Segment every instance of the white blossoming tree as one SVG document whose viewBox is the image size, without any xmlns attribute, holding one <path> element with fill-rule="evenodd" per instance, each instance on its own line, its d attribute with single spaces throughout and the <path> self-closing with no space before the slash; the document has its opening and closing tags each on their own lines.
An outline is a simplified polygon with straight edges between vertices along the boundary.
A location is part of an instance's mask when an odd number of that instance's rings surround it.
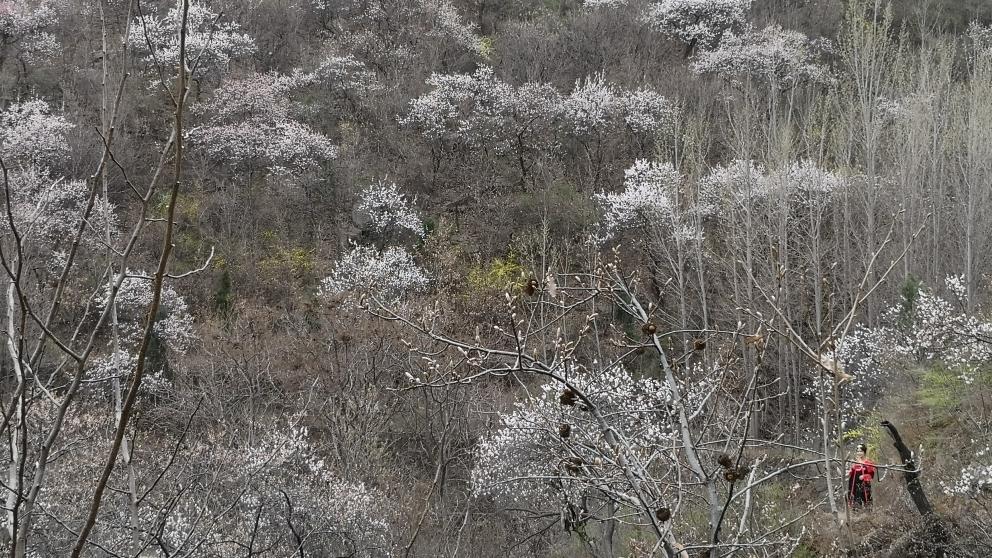
<svg viewBox="0 0 992 558">
<path fill-rule="evenodd" d="M 599 73 L 577 81 L 573 90 L 563 101 L 561 121 L 565 131 L 578 145 L 582 160 L 588 165 L 593 189 L 598 187 L 607 168 L 610 153 L 609 144 L 617 138 L 633 137 L 641 153 L 653 148 L 657 139 L 673 129 L 679 114 L 679 109 L 672 101 L 649 89 L 641 88 L 635 91 L 630 91 L 608 82 L 603 74 Z"/>
<path fill-rule="evenodd" d="M 305 555 L 352 556 L 367 558 L 389 557 L 393 554 L 389 503 L 384 494 L 361 483 L 341 479 L 319 456 L 307 429 L 298 425 L 260 424 L 258 438 L 237 437 L 216 448 L 197 448 L 194 454 L 202 473 L 200 480 L 190 475 L 188 491 L 172 501 L 163 501 L 161 511 L 147 515 L 150 528 L 159 531 L 155 546 L 169 554 L 195 551 L 224 556 L 240 553 L 244 541 L 251 541 L 270 552 L 301 553 Z"/>
<path fill-rule="evenodd" d="M 59 54 L 61 45 L 51 32 L 57 21 L 57 3 L 48 1 L 37 3 L 4 1 L 0 3 L 0 69 L 3 69 L 8 61 L 19 61 L 24 63 L 16 72 L 26 71 L 29 67 Z"/>
<path fill-rule="evenodd" d="M 408 237 L 423 238 L 425 234 L 424 224 L 405 195 L 399 192 L 397 185 L 380 180 L 362 191 L 359 196 L 359 200 L 353 210 L 354 221 L 363 229 L 377 236 L 382 240 L 389 242 Z"/>
<path fill-rule="evenodd" d="M 809 466 L 813 461 L 767 465 L 752 450 L 764 443 L 757 437 L 746 437 L 756 379 L 755 369 L 742 368 L 742 352 L 761 363 L 765 343 L 748 341 L 742 331 L 695 331 L 700 336 L 687 353 L 670 342 L 684 332 L 662 328 L 657 306 L 645 303 L 641 282 L 621 270 L 619 262 L 591 262 L 591 272 L 550 273 L 541 281 L 533 280 L 517 295 L 507 294 L 507 322 L 470 334 L 448 334 L 441 325 L 445 311 L 441 302 L 414 316 L 389 304 L 371 304 L 372 313 L 403 326 L 417 337 L 407 343 L 417 367 L 409 374 L 409 389 L 453 388 L 495 377 L 521 385 L 526 394 L 517 405 L 501 413 L 493 430 L 479 440 L 472 477 L 473 494 L 532 518 L 557 517 L 565 529 L 577 532 L 594 556 L 612 556 L 614 537 L 622 525 L 635 526 L 640 550 L 674 558 L 686 558 L 690 548 L 705 549 L 707 556 L 719 556 L 721 549 L 755 537 L 765 519 L 753 488 L 786 472 Z M 797 543 L 793 536 L 782 533 L 750 542 L 784 554 Z M 605 326 L 602 312 L 622 312 L 633 320 L 628 330 Z M 705 358 L 706 338 L 727 340 L 722 359 Z M 683 524 L 685 514 L 701 514 L 709 520 L 706 530 L 694 531 Z M 705 419 L 716 409 L 735 409 L 730 420 L 716 424 Z M 731 384 L 742 397 L 732 402 L 722 396 Z M 584 366 L 582 355 L 597 355 L 602 359 Z M 748 452 L 743 451 L 742 437 L 747 438 Z"/>
<path fill-rule="evenodd" d="M 674 401 L 662 383 L 652 378 L 636 378 L 619 366 L 605 370 L 586 369 L 577 365 L 567 372 L 558 372 L 574 386 L 575 401 L 563 396 L 554 382 L 542 384 L 537 393 L 518 403 L 515 411 L 501 416 L 499 428 L 479 442 L 475 467 L 472 473 L 473 493 L 477 496 L 488 496 L 509 506 L 562 515 L 565 530 L 587 534 L 597 526 L 602 533 L 612 533 L 620 522 L 643 526 L 651 525 L 641 514 L 641 495 L 627 482 L 625 464 L 603 439 L 603 430 L 580 393 L 607 419 L 610 425 L 625 437 L 625 450 L 635 454 L 639 464 L 652 470 L 652 481 L 658 482 L 657 492 L 667 501 L 674 501 L 672 471 L 661 472 L 669 466 L 666 454 L 675 443 Z M 595 552 L 612 543 L 612 536 L 585 538 Z M 635 515 L 622 521 L 629 511 Z"/>
<path fill-rule="evenodd" d="M 706 48 L 716 46 L 725 32 L 742 28 L 753 0 L 659 0 L 648 9 L 644 17 L 647 23 L 659 32 L 672 36 L 686 44 L 685 56 L 692 53 L 697 45 Z"/>
<path fill-rule="evenodd" d="M 201 109 L 207 116 L 204 124 L 190 130 L 190 141 L 203 152 L 205 156 L 231 166 L 265 170 L 275 174 L 296 174 L 316 171 L 325 162 L 337 157 L 337 149 L 326 136 L 294 118 L 290 93 L 301 84 L 296 78 L 269 73 L 252 75 L 228 81 L 215 91 L 212 97 Z"/>
<path fill-rule="evenodd" d="M 402 125 L 414 128 L 431 144 L 434 174 L 438 173 L 443 163 L 465 153 L 476 153 L 484 160 L 503 155 L 512 155 L 520 172 L 520 184 L 525 185 L 534 155 L 553 149 L 553 131 L 561 106 L 561 94 L 549 84 L 526 83 L 518 87 L 511 86 L 497 77 L 492 68 L 483 66 L 471 74 L 433 74 L 427 83 L 434 89 L 411 101 L 409 112 L 399 120 Z"/>
<path fill-rule="evenodd" d="M 429 281 L 425 273 L 407 250 L 401 247 L 391 246 L 381 250 L 368 246 L 354 245 L 351 250 L 335 263 L 332 273 L 322 281 L 321 294 L 326 297 L 343 296 L 356 293 L 371 295 L 389 302 L 395 302 L 408 293 L 423 291 L 428 285 Z"/>
<path fill-rule="evenodd" d="M 757 31 L 749 29 L 739 34 L 732 32 L 726 33 L 715 48 L 701 52 L 692 63 L 692 70 L 702 74 L 715 74 L 735 84 L 748 80 L 764 82 L 774 90 L 786 90 L 801 84 L 829 84 L 831 77 L 828 69 L 817 61 L 824 45 L 822 41 L 813 41 L 798 31 L 786 30 L 776 24 Z"/>
<path fill-rule="evenodd" d="M 415 60 L 430 68 L 438 67 L 433 62 L 447 56 L 479 56 L 482 52 L 482 42 L 475 25 L 466 21 L 451 0 L 373 0 L 366 3 L 354 3 L 344 11 L 348 16 L 341 19 L 345 27 L 341 40 L 349 51 L 381 74 L 390 75 L 407 70 Z"/>
<path fill-rule="evenodd" d="M 497 144 L 502 137 L 500 133 L 503 116 L 511 106 L 513 94 L 512 87 L 496 77 L 492 68 L 482 66 L 472 74 L 433 74 L 426 84 L 433 88 L 430 92 L 411 101 L 409 112 L 399 120 L 401 124 L 414 127 L 428 140 L 455 143 L 477 144 L 484 141 Z"/>
<path fill-rule="evenodd" d="M 908 281 L 902 301 L 884 310 L 880 326 L 855 328 L 836 352 L 853 378 L 846 390 L 846 399 L 852 402 L 845 426 L 853 429 L 872 410 L 881 397 L 888 382 L 892 381 L 895 370 L 924 366 L 941 366 L 952 372 L 965 386 L 974 383 L 979 372 L 992 357 L 992 324 L 966 312 L 965 301 L 968 294 L 961 276 L 948 276 L 945 281 L 950 300 L 939 296 L 930 289 Z"/>
<path fill-rule="evenodd" d="M 187 67 L 198 77 L 210 74 L 217 75 L 227 71 L 232 60 L 252 54 L 256 47 L 253 39 L 241 31 L 237 24 L 223 21 L 221 15 L 213 11 L 200 0 L 191 3 L 187 15 L 187 31 L 185 44 L 182 45 Z M 180 59 L 179 30 L 183 17 L 182 3 L 178 2 L 162 15 L 145 15 L 134 22 L 135 32 L 130 36 L 131 48 L 144 55 L 144 60 L 149 66 L 159 68 L 173 68 Z"/>
</svg>

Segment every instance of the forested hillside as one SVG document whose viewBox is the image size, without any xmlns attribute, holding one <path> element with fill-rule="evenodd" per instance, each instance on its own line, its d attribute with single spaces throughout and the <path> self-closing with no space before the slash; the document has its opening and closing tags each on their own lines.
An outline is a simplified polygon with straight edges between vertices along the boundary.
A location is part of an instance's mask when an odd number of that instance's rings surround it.
<svg viewBox="0 0 992 558">
<path fill-rule="evenodd" d="M 12 557 L 788 557 L 986 557 L 992 554 L 992 3 L 981 0 L 483 0 L 0 0 L 0 333 L 0 432 L 2 439 L 0 550 Z"/>
</svg>

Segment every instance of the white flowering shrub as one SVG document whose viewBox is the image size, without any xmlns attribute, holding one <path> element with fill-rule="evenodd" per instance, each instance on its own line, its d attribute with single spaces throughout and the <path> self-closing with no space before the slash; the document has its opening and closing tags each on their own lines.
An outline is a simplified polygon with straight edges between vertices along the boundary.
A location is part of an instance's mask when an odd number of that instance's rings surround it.
<svg viewBox="0 0 992 558">
<path fill-rule="evenodd" d="M 51 177 L 47 170 L 34 166 L 11 169 L 8 174 L 9 198 L 13 226 L 17 229 L 22 244 L 20 256 L 29 259 L 37 257 L 46 262 L 45 267 L 50 274 L 59 274 L 65 261 L 66 252 L 69 248 L 65 240 L 73 237 L 82 223 L 89 195 L 89 188 L 84 181 Z M 80 245 L 86 249 L 101 248 L 104 241 L 104 232 L 109 226 L 112 236 L 117 234 L 117 219 L 114 205 L 105 203 L 99 196 L 94 202 Z M 0 220 L 0 242 L 12 241 L 11 224 L 6 217 Z"/>
<path fill-rule="evenodd" d="M 153 299 L 152 280 L 142 271 L 129 270 L 119 289 L 115 298 L 119 320 L 121 325 L 120 332 L 123 346 L 136 346 L 140 340 L 144 325 L 144 317 Z M 153 329 L 156 335 L 169 349 L 179 354 L 184 354 L 195 340 L 194 321 L 184 298 L 171 285 L 165 285 L 162 290 L 159 309 Z M 104 309 L 109 302 L 110 291 L 108 285 L 97 302 L 99 308 Z"/>
<path fill-rule="evenodd" d="M 843 178 L 830 171 L 821 168 L 813 161 L 805 159 L 793 162 L 786 168 L 777 169 L 761 179 L 765 184 L 763 191 L 766 195 L 774 193 L 784 189 L 786 194 L 793 200 L 803 204 L 818 203 L 843 188 L 846 182 Z"/>
<path fill-rule="evenodd" d="M 584 0 L 583 6 L 588 9 L 614 9 L 623 7 L 629 4 L 629 0 Z"/>
<path fill-rule="evenodd" d="M 0 154 L 8 168 L 27 165 L 50 166 L 61 162 L 68 156 L 69 148 L 66 135 L 74 126 L 63 116 L 51 114 L 50 108 L 44 101 L 36 99 L 20 103 L 15 103 L 0 113 Z"/>
<path fill-rule="evenodd" d="M 579 80 L 571 93 L 564 101 L 563 116 L 577 133 L 585 133 L 602 127 L 608 124 L 615 115 L 619 114 L 622 104 L 618 88 L 612 84 L 606 82 L 604 75 L 600 73 L 587 77 L 583 80 Z"/>
<path fill-rule="evenodd" d="M 992 25 L 984 25 L 977 21 L 972 21 L 967 30 L 967 36 L 971 43 L 972 53 L 973 57 L 992 55 Z"/>
<path fill-rule="evenodd" d="M 25 2 L 0 2 L 0 47 L 5 51 L 9 48 L 16 49 L 14 53 L 26 63 L 36 63 L 59 54 L 61 50 L 61 46 L 53 34 L 49 33 L 48 29 L 57 23 L 57 14 L 51 2 L 45 1 L 36 4 Z"/>
<path fill-rule="evenodd" d="M 209 9 L 202 0 L 194 0 L 190 5 L 187 18 L 186 65 L 198 75 L 209 72 L 226 71 L 232 59 L 251 55 L 256 49 L 253 39 L 241 31 L 236 23 L 222 21 L 218 14 Z M 181 5 L 176 4 L 164 16 L 146 15 L 133 23 L 134 31 L 130 38 L 130 46 L 143 55 L 146 63 L 162 65 L 165 72 L 177 65 L 179 57 L 179 35 L 182 19 Z"/>
<path fill-rule="evenodd" d="M 608 234 L 632 227 L 658 222 L 670 221 L 675 211 L 675 202 L 672 194 L 677 190 L 683 179 L 682 175 L 669 163 L 657 163 L 638 159 L 625 173 L 625 189 L 617 193 L 601 193 L 593 196 L 603 210 L 604 226 Z"/>
<path fill-rule="evenodd" d="M 782 198 L 799 207 L 821 204 L 847 185 L 847 181 L 835 173 L 820 167 L 813 161 L 806 159 L 792 162 L 786 167 L 769 170 L 754 161 L 737 159 L 726 165 L 715 165 L 700 181 L 700 190 L 710 203 L 715 204 L 727 199 L 737 206 L 752 206 Z"/>
<path fill-rule="evenodd" d="M 360 216 L 359 222 L 366 225 L 367 229 L 379 235 L 396 235 L 411 234 L 422 239 L 425 234 L 423 222 L 404 195 L 400 193 L 395 183 L 388 183 L 380 180 L 367 188 L 360 193 L 358 202 L 355 207 L 354 212 Z"/>
<path fill-rule="evenodd" d="M 229 164 L 262 167 L 276 174 L 312 172 L 325 162 L 337 156 L 337 149 L 329 138 L 293 118 L 290 92 L 301 84 L 295 78 L 270 73 L 252 75 L 241 79 L 228 81 L 215 91 L 212 97 L 200 110 L 207 115 L 206 124 L 190 129 L 189 140 L 209 158 Z"/>
<path fill-rule="evenodd" d="M 843 428 L 853 428 L 872 410 L 893 377 L 893 370 L 901 366 L 924 365 L 930 366 L 939 365 L 956 374 L 964 384 L 974 383 L 976 374 L 992 357 L 992 324 L 964 312 L 962 302 L 967 293 L 962 278 L 958 276 L 948 276 L 945 283 L 955 302 L 942 298 L 928 288 L 920 288 L 912 297 L 890 307 L 882 314 L 880 326 L 855 328 L 847 335 L 836 351 L 838 359 L 851 379 L 842 386 L 842 396 L 845 402 Z"/>
<path fill-rule="evenodd" d="M 949 495 L 960 496 L 972 498 L 992 498 L 992 446 L 985 446 L 974 453 L 973 462 L 960 470 L 957 477 L 948 483 L 941 481 L 943 491 Z"/>
<path fill-rule="evenodd" d="M 340 41 L 348 50 L 380 71 L 389 73 L 415 61 L 420 56 L 440 50 L 447 52 L 464 53 L 476 56 L 482 54 L 482 43 L 474 24 L 465 21 L 458 12 L 451 0 L 372 0 L 367 2 L 355 3 L 340 10 L 346 15 L 347 28 L 340 36 Z"/>
<path fill-rule="evenodd" d="M 488 140 L 494 136 L 502 137 L 501 124 L 513 103 L 513 88 L 496 77 L 492 68 L 483 66 L 471 74 L 433 74 L 427 83 L 434 88 L 430 92 L 411 101 L 410 108 L 407 115 L 399 120 L 402 125 L 414 127 L 426 138 L 433 141 L 444 140 L 472 143 Z"/>
<path fill-rule="evenodd" d="M 401 247 L 388 247 L 381 251 L 373 247 L 356 245 L 335 264 L 331 275 L 323 280 L 320 292 L 322 296 L 338 296 L 352 293 L 369 294 L 378 298 L 383 302 L 396 302 L 406 294 L 426 290 L 429 280 L 425 272 L 414 260 L 411 254 Z"/>
<path fill-rule="evenodd" d="M 352 55 L 348 54 L 342 55 L 331 54 L 323 58 L 315 69 L 311 72 L 302 72 L 293 75 L 300 85 L 316 85 L 338 91 L 352 92 L 360 97 L 374 93 L 383 89 L 383 85 L 374 72 Z"/>
<path fill-rule="evenodd" d="M 673 434 L 671 396 L 663 384 L 653 378 L 636 378 L 620 366 L 599 371 L 580 369 L 568 380 L 597 407 L 613 429 L 627 441 L 630 454 L 620 458 L 612 451 L 604 438 L 607 434 L 581 401 L 568 406 L 561 403 L 560 396 L 564 387 L 556 383 L 545 383 L 534 395 L 518 403 L 516 410 L 500 417 L 499 429 L 479 441 L 476 451 L 476 464 L 472 472 L 472 490 L 476 496 L 488 496 L 508 503 L 548 506 L 579 502 L 583 496 L 596 495 L 613 498 L 612 492 L 630 493 L 631 489 L 617 460 L 626 459 L 628 463 L 635 459 L 645 464 L 657 461 L 659 454 L 670 447 Z"/>
<path fill-rule="evenodd" d="M 626 229 L 648 227 L 679 244 L 685 241 L 701 241 L 703 233 L 699 225 L 700 218 L 705 218 L 714 212 L 717 206 L 709 191 L 701 189 L 691 203 L 686 200 L 679 200 L 679 193 L 684 183 L 684 177 L 669 163 L 650 162 L 640 159 L 625 171 L 624 189 L 620 192 L 595 194 L 594 199 L 600 207 L 603 215 L 604 240 Z"/>
<path fill-rule="evenodd" d="M 636 133 L 652 133 L 672 129 L 679 111 L 669 99 L 650 89 L 641 88 L 626 95 L 623 101 L 623 107 L 622 116 L 626 124 Z"/>
<path fill-rule="evenodd" d="M 916 297 L 908 307 L 904 304 L 891 307 L 883 315 L 884 323 L 888 325 L 888 329 L 877 331 L 880 338 L 887 336 L 890 343 L 885 343 L 885 352 L 880 355 L 888 358 L 903 357 L 919 363 L 936 362 L 957 371 L 964 382 L 971 383 L 978 368 L 992 358 L 992 323 L 980 319 L 965 312 L 963 303 L 967 293 L 962 277 L 950 275 L 945 280 L 946 287 L 952 298 L 948 300 L 925 288 L 921 288 Z"/>
<path fill-rule="evenodd" d="M 911 107 L 915 104 L 924 106 L 928 103 L 928 99 L 925 99 L 920 96 L 911 95 L 898 99 L 892 99 L 881 95 L 876 98 L 875 106 L 877 111 L 881 116 L 884 121 L 892 122 L 911 119 L 913 112 Z"/>
<path fill-rule="evenodd" d="M 413 0 L 418 5 L 423 14 L 428 15 L 429 29 L 425 35 L 430 38 L 449 40 L 471 52 L 481 53 L 481 42 L 474 24 L 465 23 L 450 0 Z"/>
<path fill-rule="evenodd" d="M 752 160 L 736 159 L 725 165 L 720 164 L 712 167 L 706 175 L 700 179 L 702 189 L 707 191 L 718 192 L 738 204 L 765 194 L 766 183 L 765 179 L 766 168 Z"/>
<path fill-rule="evenodd" d="M 212 119 L 238 121 L 256 118 L 277 121 L 289 118 L 292 106 L 290 94 L 298 85 L 298 81 L 293 77 L 272 73 L 257 73 L 234 79 L 227 80 L 215 90 L 207 101 L 198 107 L 199 112 L 209 114 Z"/>
<path fill-rule="evenodd" d="M 246 164 L 250 163 L 264 167 L 274 174 L 292 174 L 316 170 L 323 162 L 337 157 L 337 147 L 324 135 L 299 122 L 291 121 L 278 121 L 254 120 L 246 122 L 227 125 L 203 127 L 191 132 L 191 138 L 201 147 L 204 154 L 215 161 Z"/>
<path fill-rule="evenodd" d="M 742 33 L 726 32 L 716 48 L 701 52 L 691 65 L 694 72 L 716 74 L 733 83 L 757 79 L 768 83 L 777 88 L 789 88 L 801 83 L 828 83 L 831 79 L 828 69 L 817 61 L 824 42 L 811 40 L 801 32 L 783 29 L 780 25 L 771 25 L 759 31 L 749 30 Z"/>
<path fill-rule="evenodd" d="M 583 135 L 610 130 L 625 124 L 634 133 L 655 134 L 671 129 L 678 115 L 678 109 L 671 101 L 654 91 L 644 88 L 633 91 L 629 91 L 607 82 L 604 75 L 599 73 L 578 81 L 570 95 L 564 98 L 562 105 L 562 117 L 569 130 L 574 134 Z"/>
<path fill-rule="evenodd" d="M 647 23 L 657 31 L 670 35 L 686 43 L 709 47 L 715 46 L 726 31 L 742 27 L 745 22 L 753 0 L 660 0 L 651 6 L 644 16 Z"/>
<path fill-rule="evenodd" d="M 260 548 L 269 548 L 269 552 L 290 555 L 304 548 L 307 555 L 328 556 L 384 557 L 392 555 L 391 516 L 386 495 L 359 482 L 352 482 L 339 478 L 319 455 L 305 427 L 260 424 L 255 436 L 214 448 L 199 448 L 201 471 L 216 474 L 212 484 L 201 481 L 191 486 L 192 493 L 166 517 L 162 531 L 167 546 L 174 550 L 197 548 L 199 552 L 220 556 L 236 556 L 243 553 L 242 541 L 254 540 Z M 216 521 L 202 521 L 203 514 L 218 514 L 227 509 Z"/>
<path fill-rule="evenodd" d="M 156 483 L 157 489 L 147 493 L 138 511 L 139 527 L 145 532 L 156 533 L 155 556 L 186 555 L 232 558 L 244 555 L 245 541 L 251 541 L 267 555 L 348 556 L 375 558 L 393 556 L 394 541 L 389 528 L 396 521 L 386 494 L 363 483 L 342 478 L 323 459 L 309 433 L 297 417 L 290 424 L 263 418 L 250 429 L 221 427 L 204 433 L 202 438 L 190 437 L 180 454 L 186 466 L 163 469 L 158 466 L 175 450 L 168 441 L 149 439 L 137 447 L 136 471 L 139 482 Z M 74 451 L 57 453 L 50 465 L 51 483 L 40 499 L 47 513 L 38 516 L 39 539 L 37 549 L 44 555 L 59 555 L 72 540 L 51 518 L 76 518 L 82 512 L 78 503 L 90 497 L 90 486 L 79 479 L 97 477 L 109 447 L 113 418 L 100 408 L 86 408 L 68 417 L 65 436 Z M 90 540 L 118 554 L 128 554 L 133 542 L 125 498 L 108 499 L 101 510 L 101 526 Z M 56 410 L 47 399 L 39 403 L 39 414 L 52 415 Z"/>
<path fill-rule="evenodd" d="M 118 321 L 119 350 L 114 351 L 114 339 L 108 334 L 110 349 L 107 354 L 95 358 L 91 364 L 91 376 L 99 378 L 130 374 L 137 364 L 137 356 L 145 326 L 147 311 L 153 299 L 152 281 L 144 272 L 128 270 L 115 298 Z M 183 355 L 191 348 L 196 339 L 194 320 L 183 297 L 172 286 L 166 285 L 162 289 L 159 307 L 153 327 L 154 337 L 162 347 L 178 355 Z M 162 369 L 151 369 L 148 374 L 150 381 L 141 385 L 145 392 L 159 392 L 167 390 L 169 383 L 164 377 Z M 106 285 L 95 305 L 102 312 L 110 302 L 110 285 Z"/>
</svg>

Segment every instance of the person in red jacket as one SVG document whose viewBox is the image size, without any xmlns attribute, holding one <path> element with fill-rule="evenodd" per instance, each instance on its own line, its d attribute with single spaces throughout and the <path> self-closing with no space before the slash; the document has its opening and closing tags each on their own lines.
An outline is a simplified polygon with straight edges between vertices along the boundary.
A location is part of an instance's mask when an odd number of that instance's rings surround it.
<svg viewBox="0 0 992 558">
<path fill-rule="evenodd" d="M 859 509 L 863 507 L 870 507 L 872 502 L 872 484 L 876 471 L 875 465 L 867 456 L 867 446 L 863 444 L 858 444 L 856 459 L 849 472 L 849 483 L 847 499 L 849 506 L 853 509 Z"/>
</svg>

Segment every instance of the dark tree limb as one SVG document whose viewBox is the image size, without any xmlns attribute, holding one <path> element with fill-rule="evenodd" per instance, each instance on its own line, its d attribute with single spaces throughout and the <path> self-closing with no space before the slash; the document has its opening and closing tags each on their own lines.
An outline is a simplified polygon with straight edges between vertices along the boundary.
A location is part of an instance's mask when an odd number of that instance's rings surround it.
<svg viewBox="0 0 992 558">
<path fill-rule="evenodd" d="M 898 452 L 905 469 L 903 475 L 909 495 L 923 519 L 923 529 L 922 536 L 917 541 L 914 555 L 924 551 L 926 556 L 941 558 L 945 557 L 945 549 L 950 538 L 949 534 L 940 519 L 935 513 L 919 479 L 920 475 L 919 465 L 912 452 L 903 441 L 896 427 L 889 420 L 881 421 L 881 426 L 887 430 L 893 441 L 893 445 Z"/>
</svg>

